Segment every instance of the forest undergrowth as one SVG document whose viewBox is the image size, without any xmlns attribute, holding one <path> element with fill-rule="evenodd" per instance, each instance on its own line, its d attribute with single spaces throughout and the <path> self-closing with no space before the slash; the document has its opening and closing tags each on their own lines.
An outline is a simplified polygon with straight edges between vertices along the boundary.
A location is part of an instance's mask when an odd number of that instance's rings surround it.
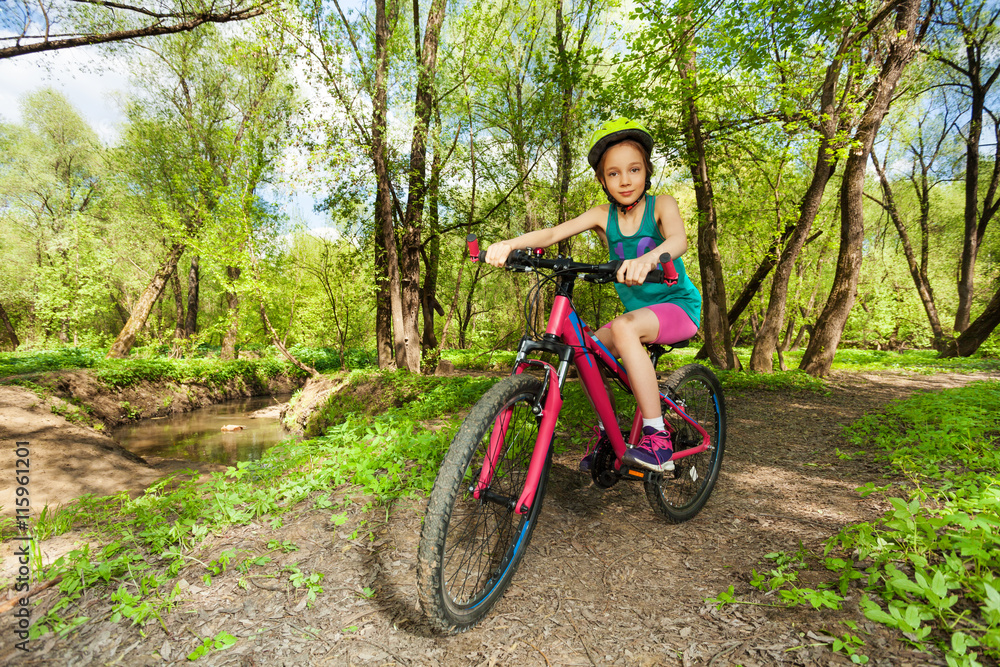
<svg viewBox="0 0 1000 667">
<path fill-rule="evenodd" d="M 917 648 L 939 648 L 950 667 L 980 667 L 983 655 L 995 662 L 1000 656 L 1000 495 L 1000 381 L 982 381 L 959 388 L 920 394 L 891 404 L 882 412 L 869 414 L 845 428 L 844 435 L 849 445 L 837 454 L 842 458 L 869 457 L 884 470 L 885 485 L 870 483 L 856 490 L 863 496 L 880 493 L 891 508 L 879 520 L 849 525 L 827 540 L 821 554 L 800 548 L 768 554 L 760 570 L 753 569 L 749 590 L 737 592 L 735 584 L 711 600 L 720 608 L 733 604 L 760 604 L 779 607 L 810 606 L 815 609 L 841 609 L 857 589 L 860 610 L 867 619 L 892 627 Z M 865 664 L 863 633 L 856 623 L 845 619 L 845 627 L 828 629 L 831 649 L 846 655 L 856 664 Z M 801 574 L 806 570 L 826 572 L 825 583 L 804 587 Z"/>
<path fill-rule="evenodd" d="M 58 511 L 43 510 L 34 525 L 32 565 L 36 586 L 52 582 L 60 597 L 31 628 L 31 639 L 51 634 L 65 636 L 94 617 L 94 606 L 85 615 L 77 603 L 87 590 L 102 591 L 101 618 L 144 626 L 174 608 L 181 592 L 178 573 L 197 571 L 205 584 L 229 569 L 284 579 L 313 598 L 323 590 L 323 573 L 277 569 L 268 554 L 232 549 L 207 557 L 201 546 L 209 536 L 252 521 L 276 529 L 306 511 L 328 510 L 332 524 L 344 523 L 350 498 L 368 498 L 363 509 L 389 512 L 394 499 L 429 493 L 439 464 L 466 411 L 498 378 L 471 375 L 440 377 L 363 370 L 351 372 L 343 399 L 327 408 L 325 434 L 302 441 L 290 440 L 267 451 L 260 460 L 243 462 L 199 480 L 191 470 L 160 481 L 134 500 L 124 493 L 102 498 L 87 496 Z M 870 457 L 885 470 L 886 486 L 859 488 L 860 494 L 883 493 L 893 508 L 880 521 L 850 526 L 830 538 L 823 554 L 791 549 L 773 554 L 751 583 L 759 592 L 774 591 L 780 604 L 840 608 L 852 587 L 863 586 L 862 612 L 871 620 L 896 628 L 912 643 L 938 645 L 952 665 L 976 666 L 979 653 L 1000 657 L 1000 584 L 994 583 L 1000 564 L 1000 491 L 996 483 L 1000 459 L 994 449 L 1000 434 L 1000 382 L 979 382 L 962 389 L 915 396 L 848 426 L 842 457 Z M 724 388 L 733 396 L 745 391 L 827 391 L 827 382 L 794 370 L 768 375 L 721 373 Z M 569 383 L 559 425 L 562 448 L 586 440 L 592 412 L 577 384 Z M 901 368 L 901 357 L 932 365 L 931 356 L 841 350 L 836 365 L 871 371 Z M 192 362 L 160 359 L 137 359 L 108 365 L 132 369 L 115 377 L 141 376 L 136 368 L 175 373 Z M 97 369 L 103 362 L 76 351 L 33 360 L 22 354 L 19 368 L 61 367 L 90 360 Z M 860 630 L 850 627 L 835 636 L 831 647 L 860 664 L 866 662 Z M 43 562 L 39 541 L 71 532 L 81 545 L 49 563 Z M 808 567 L 831 572 L 829 582 L 813 588 L 798 586 L 798 572 Z M 737 592 L 735 584 L 714 599 L 718 606 L 752 601 L 753 591 Z M 998 368 L 997 360 L 978 357 L 950 370 Z M 694 351 L 681 349 L 668 357 L 671 368 L 691 361 Z M 9 519 L 0 528 L 4 541 L 16 538 Z M 352 489 L 340 502 L 330 499 L 338 487 Z M 201 361 L 223 369 L 245 362 Z M 369 401 L 373 385 L 383 398 Z M 224 649 L 227 637 L 214 638 Z M 0 359 L 10 367 L 11 354 Z"/>
</svg>

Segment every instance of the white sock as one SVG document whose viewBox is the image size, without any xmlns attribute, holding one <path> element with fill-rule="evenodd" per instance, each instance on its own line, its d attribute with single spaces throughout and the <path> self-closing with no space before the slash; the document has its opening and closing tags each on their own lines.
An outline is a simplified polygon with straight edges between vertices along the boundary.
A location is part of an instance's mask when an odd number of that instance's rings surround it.
<svg viewBox="0 0 1000 667">
<path fill-rule="evenodd" d="M 605 432 L 606 432 L 606 430 L 602 421 L 598 416 L 598 427 L 600 431 Z"/>
<path fill-rule="evenodd" d="M 658 431 L 665 431 L 665 425 L 664 420 L 662 416 L 656 418 L 650 419 L 643 418 L 643 426 L 644 428 L 648 426 L 654 427 Z"/>
</svg>

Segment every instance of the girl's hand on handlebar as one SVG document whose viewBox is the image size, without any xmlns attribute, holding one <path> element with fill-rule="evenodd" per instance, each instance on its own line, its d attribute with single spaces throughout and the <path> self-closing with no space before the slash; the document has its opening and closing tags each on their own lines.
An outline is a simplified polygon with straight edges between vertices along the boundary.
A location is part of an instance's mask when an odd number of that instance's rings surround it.
<svg viewBox="0 0 1000 667">
<path fill-rule="evenodd" d="M 617 272 L 616 277 L 618 282 L 629 286 L 642 285 L 647 275 L 651 270 L 660 268 L 658 257 L 651 253 L 647 253 L 641 257 L 624 261 Z"/>
<path fill-rule="evenodd" d="M 515 248 L 506 241 L 500 241 L 489 246 L 486 252 L 485 262 L 493 266 L 500 268 L 504 267 L 507 259 L 510 254 Z"/>
</svg>

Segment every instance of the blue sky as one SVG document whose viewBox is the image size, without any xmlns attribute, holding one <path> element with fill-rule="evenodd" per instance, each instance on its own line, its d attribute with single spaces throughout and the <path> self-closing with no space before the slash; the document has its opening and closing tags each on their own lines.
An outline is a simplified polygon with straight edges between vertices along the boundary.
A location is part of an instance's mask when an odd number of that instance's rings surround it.
<svg viewBox="0 0 1000 667">
<path fill-rule="evenodd" d="M 97 47 L 78 47 L 74 48 L 0 60 L 0 121 L 12 123 L 21 122 L 20 100 L 25 94 L 43 87 L 52 87 L 63 93 L 73 104 L 106 144 L 117 142 L 123 118 L 121 102 L 128 91 L 128 82 L 122 62 L 109 58 L 107 52 Z M 313 211 L 314 200 L 305 192 L 290 195 L 290 200 L 285 206 L 286 211 L 293 219 L 302 219 L 310 228 L 317 229 L 328 225 L 327 217 Z"/>
</svg>

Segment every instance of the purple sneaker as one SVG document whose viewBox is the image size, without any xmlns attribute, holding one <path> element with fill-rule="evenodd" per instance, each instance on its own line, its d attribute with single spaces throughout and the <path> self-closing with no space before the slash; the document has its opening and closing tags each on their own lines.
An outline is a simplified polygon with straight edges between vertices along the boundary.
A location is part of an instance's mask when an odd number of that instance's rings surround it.
<svg viewBox="0 0 1000 667">
<path fill-rule="evenodd" d="M 595 438 L 593 444 L 588 448 L 586 453 L 580 462 L 579 469 L 583 472 L 590 472 L 591 470 L 598 446 L 600 444 L 601 440 L 607 438 L 605 431 L 602 430 L 595 426 L 594 429 L 594 434 Z"/>
<path fill-rule="evenodd" d="M 643 430 L 643 435 L 638 445 L 627 450 L 622 459 L 624 463 L 633 468 L 642 468 L 658 472 L 674 470 L 674 464 L 670 459 L 673 453 L 669 434 L 665 431 L 658 431 L 654 427 L 646 426 Z"/>
</svg>

